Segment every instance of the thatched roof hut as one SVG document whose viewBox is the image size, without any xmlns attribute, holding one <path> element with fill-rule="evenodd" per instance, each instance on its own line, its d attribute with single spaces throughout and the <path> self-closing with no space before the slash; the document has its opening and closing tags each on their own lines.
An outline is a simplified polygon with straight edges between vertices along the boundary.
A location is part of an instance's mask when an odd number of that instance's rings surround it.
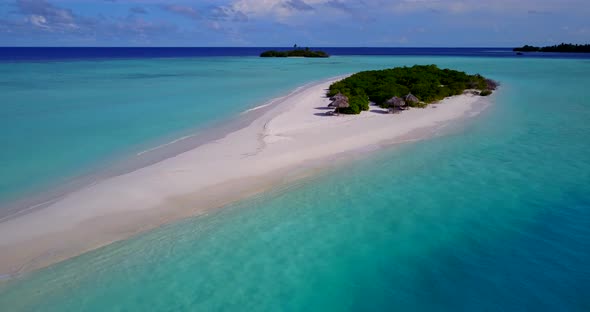
<svg viewBox="0 0 590 312">
<path fill-rule="evenodd" d="M 350 106 L 349 102 L 347 98 L 343 99 L 339 99 L 335 101 L 334 100 L 333 107 L 338 108 L 346 108 L 350 107 Z"/>
<path fill-rule="evenodd" d="M 348 97 L 340 93 L 339 93 L 330 99 L 333 101 L 327 106 L 329 107 L 333 107 L 337 108 L 342 107 L 340 108 L 349 107 L 348 98 Z M 345 105 L 347 106 L 342 106 Z"/>
<path fill-rule="evenodd" d="M 396 110 L 400 110 L 407 105 L 405 101 L 402 98 L 395 96 L 384 103 L 388 106 L 388 110 L 390 113 L 394 113 Z"/>
<path fill-rule="evenodd" d="M 412 94 L 410 93 L 405 96 L 404 97 L 405 102 L 408 103 L 419 103 L 419 99 L 415 96 Z"/>
<path fill-rule="evenodd" d="M 336 101 L 338 99 L 346 98 L 347 100 L 347 97 L 341 93 L 339 93 L 330 98 L 331 101 Z"/>
<path fill-rule="evenodd" d="M 332 102 L 329 106 L 337 109 L 333 112 L 337 114 L 339 113 L 339 109 L 343 108 L 347 108 L 351 106 L 350 105 L 347 97 L 345 96 L 338 98 Z"/>
<path fill-rule="evenodd" d="M 490 90 L 496 90 L 498 86 L 498 82 L 495 81 L 491 79 L 486 79 L 485 82 L 486 80 L 487 89 Z"/>
<path fill-rule="evenodd" d="M 387 101 L 386 102 L 387 106 L 390 107 L 401 107 L 406 106 L 406 103 L 402 98 L 395 96 L 393 97 Z"/>
</svg>

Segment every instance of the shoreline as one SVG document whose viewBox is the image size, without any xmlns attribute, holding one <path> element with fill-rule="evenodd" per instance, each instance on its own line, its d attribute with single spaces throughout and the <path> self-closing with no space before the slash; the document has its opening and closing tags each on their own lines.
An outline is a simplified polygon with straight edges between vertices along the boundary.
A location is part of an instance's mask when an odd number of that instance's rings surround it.
<svg viewBox="0 0 590 312">
<path fill-rule="evenodd" d="M 203 214 L 231 203 L 313 174 L 334 160 L 362 151 L 436 136 L 434 132 L 454 120 L 469 116 L 486 99 L 476 96 L 462 95 L 450 98 L 424 109 L 413 109 L 396 115 L 384 114 L 382 109 L 372 106 L 370 112 L 364 112 L 360 115 L 323 116 L 329 101 L 325 96 L 325 89 L 340 77 L 298 88 L 285 97 L 281 97 L 243 113 L 256 112 L 255 117 L 244 126 L 221 134 L 185 151 L 126 173 L 109 177 L 67 194 L 46 205 L 19 216 L 0 222 L 0 252 L 4 255 L 0 261 L 0 278 L 12 278 L 26 272 L 41 268 L 180 219 Z"/>
<path fill-rule="evenodd" d="M 68 194 L 106 179 L 132 172 L 186 152 L 215 140 L 222 138 L 228 134 L 246 127 L 278 103 L 310 85 L 317 84 L 312 82 L 296 88 L 284 95 L 270 99 L 263 104 L 243 111 L 222 121 L 217 121 L 202 128 L 184 131 L 139 145 L 90 168 L 84 172 L 62 179 L 54 185 L 34 188 L 7 200 L 0 200 L 0 224 L 5 221 L 25 215 L 36 210 L 41 209 L 59 200 Z M 320 82 L 342 79 L 347 76 L 340 76 L 321 80 Z"/>
</svg>

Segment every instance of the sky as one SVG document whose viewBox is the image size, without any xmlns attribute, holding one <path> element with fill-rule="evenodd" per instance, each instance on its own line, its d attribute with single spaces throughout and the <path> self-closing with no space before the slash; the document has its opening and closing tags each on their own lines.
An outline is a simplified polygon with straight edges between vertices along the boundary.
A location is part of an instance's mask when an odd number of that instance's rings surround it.
<svg viewBox="0 0 590 312">
<path fill-rule="evenodd" d="M 574 43 L 590 43 L 590 0 L 328 0 L 85 0 L 0 0 L 0 46 L 190 46 L 205 47 L 244 46 L 273 47 L 298 45 L 316 47 L 511 47 L 527 44 L 550 45 L 563 42 Z"/>
</svg>

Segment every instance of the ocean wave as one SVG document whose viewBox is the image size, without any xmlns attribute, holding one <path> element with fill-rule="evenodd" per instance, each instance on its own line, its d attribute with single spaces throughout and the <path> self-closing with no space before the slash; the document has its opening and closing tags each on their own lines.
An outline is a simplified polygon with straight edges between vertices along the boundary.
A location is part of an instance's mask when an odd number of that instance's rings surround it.
<svg viewBox="0 0 590 312">
<path fill-rule="evenodd" d="M 169 142 L 155 147 L 140 152 L 136 154 L 136 156 L 140 156 L 147 153 L 157 150 L 176 143 L 187 139 L 196 136 L 194 135 L 187 135 L 189 136 L 184 136 Z"/>
</svg>

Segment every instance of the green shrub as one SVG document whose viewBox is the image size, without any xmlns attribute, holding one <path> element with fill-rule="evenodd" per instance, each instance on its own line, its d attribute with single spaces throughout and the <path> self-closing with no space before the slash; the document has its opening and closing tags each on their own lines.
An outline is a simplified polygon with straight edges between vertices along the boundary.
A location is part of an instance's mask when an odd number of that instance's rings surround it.
<svg viewBox="0 0 590 312">
<path fill-rule="evenodd" d="M 351 107 L 341 110 L 342 113 L 358 114 L 363 110 L 369 110 L 368 102 L 371 101 L 382 107 L 386 106 L 385 102 L 394 96 L 402 97 L 410 92 L 420 99 L 423 103 L 411 104 L 415 107 L 423 107 L 430 103 L 452 96 L 461 94 L 467 89 L 488 90 L 491 81 L 480 75 L 469 75 L 463 72 L 447 69 L 440 69 L 435 65 L 417 65 L 410 67 L 403 67 L 381 70 L 364 71 L 332 84 L 326 94 L 331 97 L 339 93 L 348 96 Z"/>
<path fill-rule="evenodd" d="M 339 110 L 340 113 L 349 114 L 359 114 L 363 111 L 365 111 L 369 110 L 369 100 L 367 96 L 365 95 L 347 95 L 349 98 L 349 103 L 350 107 L 346 108 L 343 108 Z"/>
<path fill-rule="evenodd" d="M 484 90 L 480 92 L 480 96 L 488 96 L 492 94 L 492 91 L 490 90 Z"/>
<path fill-rule="evenodd" d="M 417 103 L 413 103 L 409 106 L 411 107 L 420 108 L 425 108 L 429 105 L 427 103 L 423 102 L 419 102 Z"/>
<path fill-rule="evenodd" d="M 322 58 L 326 58 L 330 56 L 324 51 L 313 51 L 308 48 L 304 49 L 297 49 L 287 51 L 279 51 L 271 50 L 260 53 L 260 57 L 305 57 Z"/>
</svg>

